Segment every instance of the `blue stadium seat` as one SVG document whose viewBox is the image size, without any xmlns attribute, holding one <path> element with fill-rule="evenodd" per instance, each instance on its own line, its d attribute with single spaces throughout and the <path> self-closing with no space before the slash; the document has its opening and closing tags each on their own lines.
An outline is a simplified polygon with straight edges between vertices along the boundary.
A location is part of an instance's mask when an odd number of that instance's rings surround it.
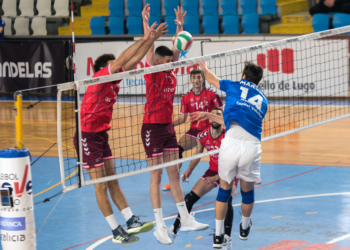
<svg viewBox="0 0 350 250">
<path fill-rule="evenodd" d="M 312 25 L 314 29 L 314 32 L 318 32 L 322 31 L 330 29 L 329 28 L 329 21 L 330 19 L 328 14 L 314 14 L 312 18 Z"/>
<path fill-rule="evenodd" d="M 110 31 L 110 35 L 123 35 L 124 33 L 123 25 L 124 23 L 124 18 L 121 16 L 111 16 L 110 18 L 109 16 L 108 27 Z"/>
<path fill-rule="evenodd" d="M 218 13 L 218 4 L 217 0 L 202 0 L 201 3 L 202 9 L 203 7 L 204 15 L 217 15 Z"/>
<path fill-rule="evenodd" d="M 222 34 L 239 34 L 239 16 L 235 15 L 225 15 L 223 18 L 222 25 L 224 29 L 224 33 Z"/>
<path fill-rule="evenodd" d="M 127 3 L 127 8 L 129 12 L 129 16 L 141 16 L 142 9 L 143 3 L 143 1 L 141 0 L 128 0 Z"/>
<path fill-rule="evenodd" d="M 157 16 L 159 15 L 160 17 L 161 13 L 161 0 L 146 0 L 145 5 L 148 4 L 150 4 L 151 10 L 151 15 Z"/>
<path fill-rule="evenodd" d="M 225 15 L 236 15 L 237 13 L 237 0 L 221 0 L 221 4 L 220 4 L 223 11 L 222 14 Z"/>
<path fill-rule="evenodd" d="M 157 16 L 153 15 L 150 15 L 149 22 L 150 27 L 154 22 L 157 22 L 158 26 L 157 24 L 156 29 L 161 22 L 161 20 L 160 15 L 155 15 Z"/>
<path fill-rule="evenodd" d="M 335 14 L 334 13 L 333 20 L 333 27 L 336 28 L 342 27 L 345 26 L 350 25 L 350 14 L 346 14 L 339 13 Z"/>
<path fill-rule="evenodd" d="M 124 0 L 109 0 L 108 9 L 109 7 L 110 16 L 124 16 Z"/>
<path fill-rule="evenodd" d="M 170 16 L 175 16 L 174 8 L 175 9 L 177 9 L 177 6 L 179 6 L 179 0 L 164 0 L 163 5 L 163 6 L 166 11 L 166 16 L 172 15 Z"/>
<path fill-rule="evenodd" d="M 91 35 L 105 35 L 105 18 L 103 17 L 92 17 L 90 21 L 90 27 L 92 31 Z"/>
<path fill-rule="evenodd" d="M 259 32 L 259 16 L 256 14 L 246 14 L 242 16 L 242 25 L 244 30 L 243 34 L 258 34 Z"/>
<path fill-rule="evenodd" d="M 242 9 L 242 14 L 253 14 L 257 13 L 257 4 L 256 0 L 240 0 L 240 5 Z"/>
<path fill-rule="evenodd" d="M 203 20 L 202 25 L 205 31 L 204 30 L 204 34 L 219 34 L 219 19 L 218 15 L 205 15 L 203 18 Z"/>
<path fill-rule="evenodd" d="M 176 33 L 176 25 L 174 21 L 175 20 L 175 16 L 170 16 L 166 15 L 165 20 L 166 24 L 167 22 L 168 28 L 167 27 L 168 32 L 165 34 L 171 35 Z"/>
<path fill-rule="evenodd" d="M 191 34 L 199 34 L 199 16 L 197 15 L 189 15 L 187 14 L 184 19 L 184 26 L 185 30 L 189 32 Z"/>
<path fill-rule="evenodd" d="M 128 34 L 138 35 L 143 34 L 142 29 L 142 17 L 140 16 L 129 16 L 127 20 L 127 21 L 126 25 L 128 30 Z"/>
<path fill-rule="evenodd" d="M 260 6 L 262 10 L 261 15 L 273 15 L 277 14 L 277 9 L 276 0 L 260 0 Z"/>
<path fill-rule="evenodd" d="M 182 7 L 183 7 L 186 12 L 187 10 L 187 15 L 198 15 L 199 13 L 199 7 L 198 0 L 183 0 L 182 3 Z"/>
</svg>

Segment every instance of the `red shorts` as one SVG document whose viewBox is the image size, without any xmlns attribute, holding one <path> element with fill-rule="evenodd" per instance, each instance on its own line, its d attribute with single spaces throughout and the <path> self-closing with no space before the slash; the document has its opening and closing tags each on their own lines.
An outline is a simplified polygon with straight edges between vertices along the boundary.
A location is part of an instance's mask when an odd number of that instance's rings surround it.
<svg viewBox="0 0 350 250">
<path fill-rule="evenodd" d="M 104 165 L 104 160 L 113 159 L 112 153 L 108 141 L 108 134 L 106 131 L 98 132 L 82 132 L 82 139 L 83 168 L 86 169 L 100 167 Z M 74 145 L 77 150 L 77 136 L 75 132 L 74 139 Z"/>
<path fill-rule="evenodd" d="M 147 158 L 152 157 L 162 156 L 164 151 L 178 151 L 178 145 L 176 135 L 174 128 L 173 123 L 160 124 L 150 123 L 144 123 L 142 126 L 141 135 Z"/>
<path fill-rule="evenodd" d="M 191 137 L 195 139 L 197 139 L 197 135 L 203 131 L 205 130 L 191 129 L 189 129 L 185 134 L 185 136 L 187 136 Z"/>
<path fill-rule="evenodd" d="M 208 177 L 212 177 L 219 174 L 218 173 L 218 172 L 211 169 L 208 169 L 205 173 L 205 174 L 199 179 L 204 180 L 204 178 Z M 234 180 L 233 184 L 237 187 L 239 180 L 239 179 L 235 177 Z M 215 187 L 216 187 L 220 184 L 220 180 L 216 181 L 218 182 L 214 182 Z"/>
</svg>

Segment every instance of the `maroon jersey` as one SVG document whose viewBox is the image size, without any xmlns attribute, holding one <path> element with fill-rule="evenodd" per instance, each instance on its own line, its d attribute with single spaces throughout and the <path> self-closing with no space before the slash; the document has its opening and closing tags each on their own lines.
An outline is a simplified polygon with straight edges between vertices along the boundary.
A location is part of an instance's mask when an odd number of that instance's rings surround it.
<svg viewBox="0 0 350 250">
<path fill-rule="evenodd" d="M 119 91 L 119 84 L 121 80 L 112 83 L 108 82 L 94 85 L 89 85 L 83 98 L 81 105 L 81 130 L 85 132 L 98 132 L 108 130 L 112 127 L 109 124 L 112 118 L 113 108 L 114 103 L 116 102 Z M 110 64 L 104 68 L 93 75 L 93 78 L 112 74 L 110 73 Z M 123 73 L 123 67 L 118 71 Z"/>
<path fill-rule="evenodd" d="M 221 145 L 221 141 L 225 136 L 225 130 L 223 130 L 221 135 L 218 138 L 214 139 L 212 137 L 210 131 L 210 129 L 208 129 L 199 134 L 198 134 L 197 138 L 201 145 L 203 146 L 208 150 L 206 151 L 211 151 L 217 149 L 219 149 Z M 209 168 L 210 169 L 214 171 L 218 172 L 218 160 L 219 154 L 213 154 L 215 155 L 210 155 L 210 159 Z"/>
<path fill-rule="evenodd" d="M 222 102 L 220 98 L 213 89 L 204 87 L 201 93 L 197 95 L 194 94 L 192 90 L 191 90 L 182 97 L 181 104 L 181 113 L 186 114 L 198 111 L 205 112 L 211 112 L 213 108 L 218 107 L 222 108 Z M 210 125 L 209 120 L 201 121 L 197 128 L 197 121 L 191 123 L 191 129 L 206 130 Z"/>
<path fill-rule="evenodd" d="M 173 70 L 167 72 L 159 72 L 147 74 L 144 75 L 145 80 L 146 84 L 146 99 L 144 116 L 143 123 L 152 123 L 163 124 L 172 122 L 173 107 L 173 103 L 175 94 L 177 81 Z M 146 60 L 145 67 L 152 67 Z"/>
</svg>

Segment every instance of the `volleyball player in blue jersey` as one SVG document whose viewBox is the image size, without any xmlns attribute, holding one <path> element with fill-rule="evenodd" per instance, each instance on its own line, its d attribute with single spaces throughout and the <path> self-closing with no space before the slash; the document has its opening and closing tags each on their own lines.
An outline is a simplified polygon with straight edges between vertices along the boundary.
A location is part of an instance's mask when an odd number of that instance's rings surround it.
<svg viewBox="0 0 350 250">
<path fill-rule="evenodd" d="M 240 224 L 240 239 L 247 240 L 252 226 L 251 216 L 254 204 L 254 182 L 260 180 L 260 165 L 262 121 L 267 111 L 268 103 L 267 99 L 263 92 L 257 87 L 263 76 L 263 68 L 251 62 L 245 62 L 245 66 L 242 72 L 242 77 L 241 81 L 222 80 L 209 70 L 208 64 L 204 61 L 199 64 L 204 73 L 206 79 L 208 83 L 218 88 L 226 93 L 226 103 L 223 118 L 210 113 L 191 113 L 191 119 L 200 121 L 206 119 L 210 119 L 218 123 L 225 124 L 227 132 L 225 137 L 222 141 L 219 156 L 219 165 L 220 187 L 218 193 L 215 207 L 216 219 L 216 229 L 213 247 L 221 249 L 224 242 L 223 227 L 227 206 L 227 202 L 231 194 L 233 181 L 234 177 L 239 178 L 242 198 L 242 220 Z"/>
</svg>

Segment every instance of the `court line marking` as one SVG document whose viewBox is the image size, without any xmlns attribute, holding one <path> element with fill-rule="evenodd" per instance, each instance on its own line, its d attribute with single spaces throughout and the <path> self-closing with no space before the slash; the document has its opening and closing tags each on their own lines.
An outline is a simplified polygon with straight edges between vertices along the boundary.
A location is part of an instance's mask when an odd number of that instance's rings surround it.
<svg viewBox="0 0 350 250">
<path fill-rule="evenodd" d="M 199 236 L 196 238 L 197 240 L 202 238 L 204 236 Z"/>
<path fill-rule="evenodd" d="M 342 236 L 338 238 L 336 238 L 331 241 L 327 242 L 329 244 L 335 243 L 336 242 L 341 241 L 350 237 L 350 234 L 349 234 Z"/>
<path fill-rule="evenodd" d="M 313 195 L 297 196 L 280 198 L 264 200 L 255 202 L 256 204 L 260 203 L 264 203 L 276 201 L 280 201 L 298 199 L 309 198 L 318 197 L 331 196 L 346 195 L 350 195 L 350 192 L 345 192 L 341 193 L 337 193 L 319 194 Z M 112 237 L 111 235 L 110 235 L 103 238 L 87 248 L 85 249 L 88 250 L 92 250 L 96 247 Z M 194 213 L 198 213 L 215 210 L 215 206 L 214 208 L 210 208 L 197 211 L 194 211 Z M 350 234 L 338 238 L 333 240 L 335 240 L 340 241 L 349 237 L 350 237 Z M 177 213 L 176 215 L 172 215 L 164 218 L 164 220 L 168 220 L 177 217 Z M 240 206 L 242 205 L 240 204 L 234 204 L 233 207 Z M 66 250 L 73 248 L 72 246 L 71 248 L 63 249 Z M 152 221 L 153 223 L 156 221 Z M 331 242 L 326 242 L 329 243 Z"/>
<path fill-rule="evenodd" d="M 305 214 L 317 214 L 319 212 L 308 212 Z"/>
<path fill-rule="evenodd" d="M 274 216 L 276 217 L 271 217 L 271 219 L 282 218 L 284 216 Z"/>
</svg>

